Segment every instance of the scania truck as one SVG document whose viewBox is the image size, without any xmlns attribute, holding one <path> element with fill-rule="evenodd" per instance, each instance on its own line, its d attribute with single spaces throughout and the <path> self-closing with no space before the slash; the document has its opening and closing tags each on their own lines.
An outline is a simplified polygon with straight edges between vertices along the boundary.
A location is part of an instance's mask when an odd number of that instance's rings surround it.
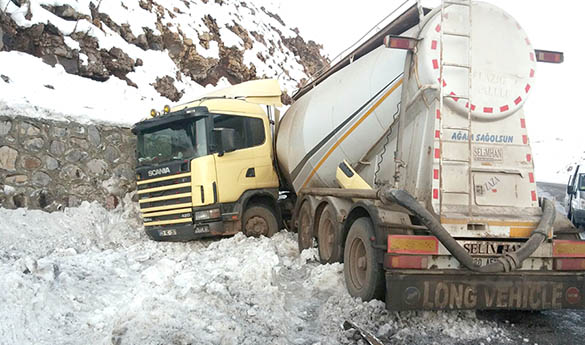
<svg viewBox="0 0 585 345">
<path fill-rule="evenodd" d="M 346 286 L 350 294 L 363 300 L 385 299 L 388 309 L 522 309 L 527 310 L 581 308 L 585 305 L 585 241 L 580 241 L 577 230 L 557 215 L 552 201 L 538 198 L 531 147 L 526 128 L 530 115 L 523 108 L 534 86 L 538 62 L 562 63 L 563 53 L 536 50 L 518 22 L 506 12 L 486 2 L 446 1 L 434 10 L 413 6 L 344 58 L 293 95 L 294 102 L 280 119 L 280 89 L 275 81 L 251 81 L 214 93 L 190 103 L 163 110 L 163 114 L 137 124 L 133 129 L 138 137 L 138 194 L 146 232 L 155 240 L 188 240 L 243 231 L 249 235 L 271 235 L 283 226 L 297 232 L 300 250 L 317 246 L 322 263 L 343 262 Z"/>
</svg>

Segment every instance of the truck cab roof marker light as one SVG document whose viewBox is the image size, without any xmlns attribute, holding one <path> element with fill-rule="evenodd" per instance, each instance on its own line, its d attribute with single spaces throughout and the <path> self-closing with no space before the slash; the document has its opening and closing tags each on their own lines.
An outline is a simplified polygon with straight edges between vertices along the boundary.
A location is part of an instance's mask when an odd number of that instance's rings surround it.
<svg viewBox="0 0 585 345">
<path fill-rule="evenodd" d="M 536 60 L 539 62 L 555 63 L 559 64 L 564 62 L 564 53 L 562 52 L 553 51 L 541 50 L 535 50 Z"/>
<path fill-rule="evenodd" d="M 418 39 L 409 37 L 390 35 L 384 36 L 384 43 L 385 47 L 390 48 L 396 49 L 413 50 L 416 46 L 418 42 Z"/>
</svg>

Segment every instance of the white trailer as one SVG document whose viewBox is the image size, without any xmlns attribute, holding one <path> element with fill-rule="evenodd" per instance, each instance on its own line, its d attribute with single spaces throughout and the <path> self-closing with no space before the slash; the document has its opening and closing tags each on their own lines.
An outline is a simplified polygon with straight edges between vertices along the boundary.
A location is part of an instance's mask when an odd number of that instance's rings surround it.
<svg viewBox="0 0 585 345">
<path fill-rule="evenodd" d="M 504 11 L 488 3 L 465 1 L 444 1 L 440 7 L 429 12 L 413 7 L 384 30 L 294 96 L 295 101 L 280 122 L 276 146 L 280 173 L 298 196 L 293 221 L 299 233 L 299 245 L 302 250 L 317 241 L 322 262 L 345 262 L 344 272 L 349 293 L 365 300 L 384 297 L 390 309 L 524 309 L 583 308 L 581 293 L 584 287 L 585 243 L 579 240 L 575 229 L 554 227 L 555 211 L 551 202 L 538 199 L 531 151 L 524 106 L 534 86 L 537 61 L 562 62 L 562 53 L 535 50 L 519 23 Z"/>
</svg>

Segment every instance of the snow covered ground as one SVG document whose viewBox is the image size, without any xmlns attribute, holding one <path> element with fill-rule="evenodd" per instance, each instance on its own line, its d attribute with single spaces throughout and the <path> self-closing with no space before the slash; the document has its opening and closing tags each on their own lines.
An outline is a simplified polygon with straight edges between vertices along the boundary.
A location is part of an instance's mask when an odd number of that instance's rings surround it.
<svg viewBox="0 0 585 345">
<path fill-rule="evenodd" d="M 395 313 L 386 311 L 381 301 L 364 303 L 350 297 L 344 288 L 342 264 L 320 265 L 314 261 L 315 252 L 305 251 L 299 256 L 295 234 L 282 232 L 271 238 L 247 238 L 240 234 L 231 238 L 185 243 L 159 243 L 148 240 L 139 225 L 136 208 L 127 198 L 125 206 L 109 212 L 96 204 L 84 203 L 81 207 L 50 214 L 39 211 L 0 209 L 0 302 L 0 344 L 338 344 L 358 344 L 355 332 L 341 330 L 342 321 L 350 320 L 372 332 L 388 343 L 450 343 L 509 342 L 510 335 L 494 321 L 481 320 L 472 312 L 425 312 Z"/>
</svg>

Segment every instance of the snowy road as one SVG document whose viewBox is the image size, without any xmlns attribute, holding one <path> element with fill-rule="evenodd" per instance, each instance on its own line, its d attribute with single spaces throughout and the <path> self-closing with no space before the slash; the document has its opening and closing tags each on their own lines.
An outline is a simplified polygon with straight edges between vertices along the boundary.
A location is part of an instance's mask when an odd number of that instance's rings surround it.
<svg viewBox="0 0 585 345">
<path fill-rule="evenodd" d="M 37 211 L 0 209 L 0 344 L 336 344 L 361 344 L 354 332 L 340 329 L 344 320 L 350 320 L 379 336 L 385 344 L 579 344 L 585 335 L 585 313 L 568 311 L 535 313 L 455 312 L 387 312 L 381 302 L 362 303 L 347 296 L 343 281 L 342 265 L 319 265 L 314 260 L 314 252 L 308 251 L 298 254 L 295 234 L 283 232 L 270 239 L 247 238 L 241 235 L 221 240 L 186 243 L 157 243 L 148 240 L 139 229 L 136 208 L 130 207 L 110 212 L 94 203 L 52 214 Z"/>
</svg>

